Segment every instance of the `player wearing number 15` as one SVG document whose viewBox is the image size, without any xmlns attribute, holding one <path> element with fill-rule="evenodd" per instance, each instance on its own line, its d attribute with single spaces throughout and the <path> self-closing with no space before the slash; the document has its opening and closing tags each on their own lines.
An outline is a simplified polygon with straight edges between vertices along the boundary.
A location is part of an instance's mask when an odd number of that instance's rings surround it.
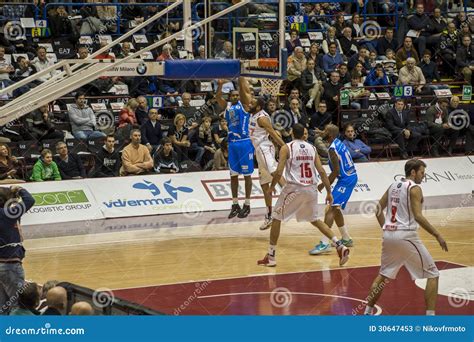
<svg viewBox="0 0 474 342">
<path fill-rule="evenodd" d="M 306 142 L 307 130 L 302 124 L 295 124 L 292 129 L 293 141 L 283 146 L 280 150 L 278 167 L 273 176 L 272 182 L 268 194 L 272 194 L 276 185 L 282 176 L 284 170 L 287 183 L 282 190 L 275 207 L 270 236 L 270 246 L 265 257 L 257 262 L 258 265 L 270 267 L 276 266 L 275 251 L 280 232 L 281 220 L 287 221 L 295 215 L 298 222 L 309 222 L 316 227 L 337 246 L 341 266 L 345 264 L 349 257 L 349 249 L 343 245 L 342 241 L 337 239 L 329 227 L 319 219 L 317 210 L 318 194 L 316 189 L 317 179 L 315 175 L 319 174 L 327 192 L 326 203 L 331 204 L 333 199 L 331 194 L 329 181 L 314 146 Z"/>
<path fill-rule="evenodd" d="M 405 266 L 413 279 L 427 279 L 425 293 L 426 315 L 434 315 L 437 297 L 439 272 L 433 259 L 417 234 L 418 224 L 429 233 L 435 237 L 443 250 L 448 251 L 447 244 L 440 234 L 426 219 L 422 213 L 423 193 L 419 185 L 425 177 L 425 169 L 426 165 L 422 160 L 411 159 L 405 165 L 405 177 L 393 183 L 380 199 L 377 212 L 377 219 L 383 230 L 383 237 L 381 261 L 381 266 L 379 274 L 375 279 L 371 287 L 371 291 L 367 299 L 368 303 L 365 310 L 365 315 L 372 315 L 374 307 L 383 290 L 384 286 L 389 279 L 395 279 L 401 267 Z"/>
<path fill-rule="evenodd" d="M 332 204 L 327 207 L 324 221 L 331 228 L 335 220 L 342 236 L 342 240 L 345 246 L 349 247 L 353 247 L 353 242 L 345 225 L 342 211 L 346 206 L 358 180 L 357 173 L 352 159 L 349 152 L 344 144 L 337 138 L 339 134 L 339 128 L 332 124 L 327 124 L 323 133 L 323 137 L 330 145 L 328 150 L 329 156 L 329 165 L 332 171 L 329 176 L 329 181 L 331 185 L 337 177 L 337 182 L 333 189 L 332 193 L 334 200 Z M 314 247 L 309 253 L 312 255 L 317 255 L 329 252 L 331 248 L 329 240 L 323 237 L 319 244 Z M 321 191 L 324 185 L 320 184 L 317 189 Z"/>
</svg>

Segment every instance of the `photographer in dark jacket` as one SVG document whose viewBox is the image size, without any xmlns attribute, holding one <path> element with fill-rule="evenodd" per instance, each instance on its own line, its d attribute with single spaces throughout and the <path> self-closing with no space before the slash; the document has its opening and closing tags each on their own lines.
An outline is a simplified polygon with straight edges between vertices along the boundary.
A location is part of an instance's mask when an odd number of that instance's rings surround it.
<svg viewBox="0 0 474 342">
<path fill-rule="evenodd" d="M 21 232 L 20 221 L 21 216 L 29 210 L 34 205 L 35 201 L 31 194 L 27 190 L 17 186 L 13 186 L 9 188 L 3 187 L 0 188 L 0 315 L 7 315 L 12 307 L 15 305 L 20 291 L 25 281 L 25 276 L 22 261 L 25 256 L 25 250 L 22 244 L 23 240 Z"/>
<path fill-rule="evenodd" d="M 114 135 L 108 135 L 105 144 L 102 148 L 97 154 L 94 167 L 90 174 L 90 177 L 113 177 L 118 176 L 121 164 L 121 157 L 119 153 L 115 148 L 115 139 Z"/>
</svg>

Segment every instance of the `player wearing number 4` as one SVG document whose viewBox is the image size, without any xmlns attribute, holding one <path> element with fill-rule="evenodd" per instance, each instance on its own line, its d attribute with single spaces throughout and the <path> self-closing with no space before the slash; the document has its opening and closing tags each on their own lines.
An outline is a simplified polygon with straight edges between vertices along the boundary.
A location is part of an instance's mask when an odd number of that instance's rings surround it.
<svg viewBox="0 0 474 342">
<path fill-rule="evenodd" d="M 346 147 L 337 137 L 339 134 L 339 128 L 332 124 L 327 124 L 322 135 L 326 139 L 330 145 L 328 150 L 329 156 L 329 165 L 332 171 L 329 176 L 329 183 L 332 184 L 337 177 L 337 182 L 333 189 L 332 194 L 334 199 L 333 203 L 326 207 L 325 217 L 324 221 L 331 228 L 335 220 L 342 237 L 342 242 L 347 247 L 353 247 L 353 242 L 344 223 L 342 211 L 346 206 L 355 187 L 358 179 L 354 164 L 349 152 Z M 312 255 L 317 255 L 330 252 L 331 248 L 329 240 L 323 237 L 319 244 L 308 252 Z M 323 190 L 324 184 L 318 185 L 318 191 Z"/>
<path fill-rule="evenodd" d="M 276 246 L 280 233 L 281 220 L 286 221 L 295 216 L 298 222 L 309 222 L 316 227 L 337 246 L 337 250 L 340 258 L 339 263 L 342 267 L 349 259 L 349 249 L 343 245 L 342 240 L 338 240 L 330 228 L 322 221 L 318 219 L 317 202 L 318 193 L 316 189 L 317 180 L 315 172 L 318 172 L 327 191 L 326 203 L 331 204 L 333 200 L 328 179 L 314 146 L 306 142 L 308 134 L 307 130 L 302 124 L 295 124 L 292 129 L 293 141 L 283 146 L 280 150 L 278 167 L 274 174 L 268 193 L 272 194 L 284 171 L 287 183 L 284 187 L 276 203 L 270 235 L 270 246 L 265 257 L 257 262 L 258 265 L 270 267 L 276 266 Z"/>
<path fill-rule="evenodd" d="M 404 265 L 413 279 L 427 279 L 425 293 L 426 315 L 434 315 L 437 297 L 439 273 L 433 259 L 417 234 L 418 224 L 429 233 L 435 237 L 443 250 L 448 251 L 447 244 L 440 234 L 427 220 L 422 213 L 423 193 L 419 185 L 424 178 L 426 165 L 422 160 L 411 159 L 405 165 L 405 178 L 393 183 L 384 194 L 380 200 L 377 210 L 377 219 L 383 230 L 383 236 L 381 262 L 381 266 L 379 274 L 375 279 L 371 287 L 371 291 L 367 299 L 368 303 L 365 310 L 365 315 L 372 315 L 374 306 L 379 298 L 388 279 L 395 279 L 400 268 Z"/>
<path fill-rule="evenodd" d="M 218 80 L 218 86 L 216 98 L 220 106 L 223 108 L 227 107 L 225 114 L 229 129 L 228 138 L 228 153 L 229 167 L 231 175 L 231 189 L 233 202 L 228 219 L 235 217 L 244 218 L 248 216 L 250 212 L 250 198 L 252 187 L 252 181 L 251 176 L 254 170 L 253 160 L 254 154 L 254 148 L 251 141 L 249 133 L 249 120 L 250 116 L 248 112 L 252 98 L 248 83 L 244 77 L 239 77 L 239 91 L 232 91 L 229 97 L 230 101 L 230 105 L 223 99 L 222 90 L 225 80 Z M 245 203 L 241 209 L 238 202 L 238 192 L 239 182 L 238 178 L 240 174 L 244 175 L 245 185 Z"/>
</svg>

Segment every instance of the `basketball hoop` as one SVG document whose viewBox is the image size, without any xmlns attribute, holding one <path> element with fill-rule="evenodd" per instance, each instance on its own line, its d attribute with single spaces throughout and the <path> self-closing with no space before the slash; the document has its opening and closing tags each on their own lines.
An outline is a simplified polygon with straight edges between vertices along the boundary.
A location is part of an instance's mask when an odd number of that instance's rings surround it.
<svg viewBox="0 0 474 342">
<path fill-rule="evenodd" d="M 261 84 L 261 89 L 260 94 L 263 95 L 279 96 L 281 86 L 283 81 L 282 79 L 278 79 L 260 78 L 259 80 Z"/>
</svg>

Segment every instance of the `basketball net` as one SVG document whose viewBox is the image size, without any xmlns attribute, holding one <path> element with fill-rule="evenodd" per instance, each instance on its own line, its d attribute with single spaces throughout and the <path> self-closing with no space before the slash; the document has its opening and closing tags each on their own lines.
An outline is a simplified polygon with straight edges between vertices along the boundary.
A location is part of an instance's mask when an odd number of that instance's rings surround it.
<svg viewBox="0 0 474 342">
<path fill-rule="evenodd" d="M 260 93 L 261 95 L 265 95 L 278 96 L 280 92 L 280 88 L 282 84 L 283 80 L 281 79 L 277 79 L 261 78 L 259 80 L 261 84 L 261 89 Z"/>
</svg>

